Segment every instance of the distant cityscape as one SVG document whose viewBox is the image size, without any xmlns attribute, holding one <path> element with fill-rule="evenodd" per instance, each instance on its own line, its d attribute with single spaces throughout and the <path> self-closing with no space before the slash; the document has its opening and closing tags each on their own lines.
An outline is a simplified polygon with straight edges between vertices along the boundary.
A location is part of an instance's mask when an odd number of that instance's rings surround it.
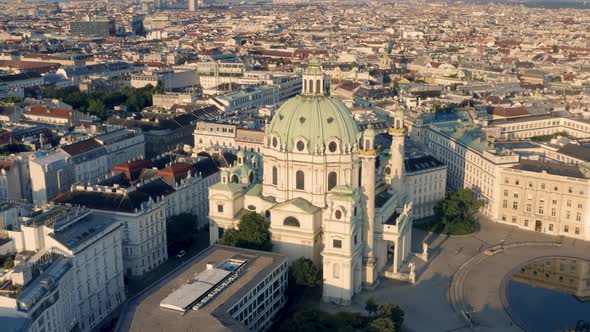
<svg viewBox="0 0 590 332">
<path fill-rule="evenodd" d="M 193 0 L 49 1 L 0 1 L 0 331 L 282 331 L 292 332 L 325 331 L 590 331 L 590 149 L 590 1 L 523 0 L 421 1 Z"/>
</svg>

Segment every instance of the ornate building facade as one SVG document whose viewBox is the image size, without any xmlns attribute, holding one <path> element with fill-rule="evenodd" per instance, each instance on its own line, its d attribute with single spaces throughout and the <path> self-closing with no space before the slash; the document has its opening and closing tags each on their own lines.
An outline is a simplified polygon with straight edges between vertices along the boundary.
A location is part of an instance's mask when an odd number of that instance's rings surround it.
<svg viewBox="0 0 590 332">
<path fill-rule="evenodd" d="M 375 146 L 375 131 L 370 127 L 361 132 L 349 108 L 329 94 L 329 84 L 318 61 L 312 59 L 303 74 L 302 94 L 283 103 L 266 129 L 263 146 L 260 153 L 239 151 L 236 165 L 221 171 L 221 182 L 210 187 L 209 194 L 210 241 L 215 244 L 225 230 L 237 227 L 241 216 L 248 211 L 255 211 L 267 217 L 272 235 L 273 251 L 287 254 L 292 261 L 300 257 L 309 258 L 324 269 L 323 297 L 325 301 L 343 304 L 350 303 L 352 296 L 365 288 L 375 287 L 382 276 L 396 276 L 410 253 L 412 221 L 412 205 L 404 192 L 404 163 L 403 150 L 405 138 L 402 115 L 395 118 L 390 132 L 393 137 L 392 148 L 386 152 Z M 378 176 L 377 164 L 386 165 L 384 174 Z"/>
</svg>

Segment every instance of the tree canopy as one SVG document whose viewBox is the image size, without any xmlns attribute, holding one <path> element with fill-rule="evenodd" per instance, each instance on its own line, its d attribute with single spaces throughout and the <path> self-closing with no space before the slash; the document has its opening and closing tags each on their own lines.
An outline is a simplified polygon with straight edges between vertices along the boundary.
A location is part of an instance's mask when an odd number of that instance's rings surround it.
<svg viewBox="0 0 590 332">
<path fill-rule="evenodd" d="M 396 304 L 386 304 L 379 306 L 373 299 L 372 303 L 376 306 L 375 312 L 379 315 L 369 317 L 347 311 L 341 311 L 334 314 L 307 307 L 292 313 L 289 318 L 282 323 L 277 330 L 288 332 L 300 332 L 331 331 L 346 332 L 350 331 L 371 332 L 392 332 L 401 331 L 404 313 Z"/>
<path fill-rule="evenodd" d="M 139 112 L 144 108 L 152 105 L 152 95 L 163 91 L 160 81 L 155 88 L 150 84 L 141 88 L 126 87 L 118 91 L 108 93 L 95 91 L 83 92 L 74 87 L 66 88 L 56 88 L 50 87 L 43 90 L 44 97 L 56 99 L 60 100 L 70 105 L 75 109 L 98 117 L 104 121 L 107 117 L 107 110 L 113 108 L 118 105 L 125 105 L 130 112 Z"/>
<path fill-rule="evenodd" d="M 269 228 L 270 226 L 265 217 L 255 212 L 250 212 L 242 216 L 238 225 L 238 229 L 231 229 L 227 230 L 219 241 L 219 244 L 237 247 L 267 251 L 270 251 L 272 247 L 271 237 Z"/>
<path fill-rule="evenodd" d="M 484 206 L 484 201 L 477 198 L 472 189 L 468 188 L 463 188 L 451 194 L 444 200 L 440 202 L 435 206 L 434 210 L 437 215 L 440 216 L 442 223 L 445 227 L 445 232 L 451 234 L 471 233 L 478 227 L 475 219 L 475 215 L 480 208 Z"/>
<path fill-rule="evenodd" d="M 293 277 L 295 282 L 299 285 L 310 287 L 315 287 L 321 284 L 322 280 L 321 272 L 319 271 L 311 260 L 307 258 L 301 257 L 294 261 L 291 266 L 291 273 Z"/>
</svg>

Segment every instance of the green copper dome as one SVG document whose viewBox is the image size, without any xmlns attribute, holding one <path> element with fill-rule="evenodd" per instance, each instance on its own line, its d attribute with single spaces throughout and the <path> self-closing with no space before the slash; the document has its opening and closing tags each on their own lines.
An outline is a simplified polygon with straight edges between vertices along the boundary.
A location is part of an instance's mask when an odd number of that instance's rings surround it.
<svg viewBox="0 0 590 332">
<path fill-rule="evenodd" d="M 314 153 L 316 146 L 321 149 L 328 146 L 336 138 L 340 141 L 342 150 L 344 144 L 356 145 L 359 136 L 360 130 L 349 108 L 337 99 L 330 96 L 303 96 L 299 95 L 285 102 L 276 112 L 266 131 L 268 137 L 277 137 L 281 145 L 286 144 L 287 151 L 299 151 L 294 140 L 298 138 L 304 138 L 308 143 L 306 150 L 310 153 Z M 275 144 L 271 143 L 271 148 Z"/>
</svg>

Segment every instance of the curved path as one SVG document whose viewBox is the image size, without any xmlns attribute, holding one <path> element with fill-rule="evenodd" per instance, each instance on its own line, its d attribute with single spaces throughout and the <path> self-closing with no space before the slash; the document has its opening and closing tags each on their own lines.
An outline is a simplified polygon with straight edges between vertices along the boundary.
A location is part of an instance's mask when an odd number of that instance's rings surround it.
<svg viewBox="0 0 590 332">
<path fill-rule="evenodd" d="M 538 233 L 525 231 L 506 225 L 489 222 L 484 220 L 480 231 L 470 236 L 450 237 L 434 234 L 428 234 L 415 227 L 413 231 L 413 251 L 422 252 L 422 241 L 426 240 L 429 244 L 430 261 L 426 264 L 416 258 L 411 259 L 416 264 L 417 283 L 413 285 L 393 280 L 383 280 L 375 290 L 363 292 L 354 297 L 351 307 L 347 308 L 326 304 L 320 304 L 321 309 L 336 312 L 344 309 L 363 313 L 366 300 L 372 296 L 378 303 L 390 302 L 399 304 L 405 312 L 404 329 L 413 332 L 432 331 L 436 332 L 455 331 L 521 331 L 513 322 L 504 309 L 501 298 L 502 280 L 516 267 L 532 259 L 547 256 L 566 256 L 590 259 L 590 242 L 559 238 Z M 484 250 L 502 242 L 507 249 L 503 252 L 492 256 L 484 256 Z M 471 328 L 461 312 L 465 310 L 473 312 L 472 316 L 475 326 Z M 516 246 L 531 242 L 541 242 L 543 246 Z M 561 246 L 557 247 L 546 245 L 561 240 Z"/>
</svg>

